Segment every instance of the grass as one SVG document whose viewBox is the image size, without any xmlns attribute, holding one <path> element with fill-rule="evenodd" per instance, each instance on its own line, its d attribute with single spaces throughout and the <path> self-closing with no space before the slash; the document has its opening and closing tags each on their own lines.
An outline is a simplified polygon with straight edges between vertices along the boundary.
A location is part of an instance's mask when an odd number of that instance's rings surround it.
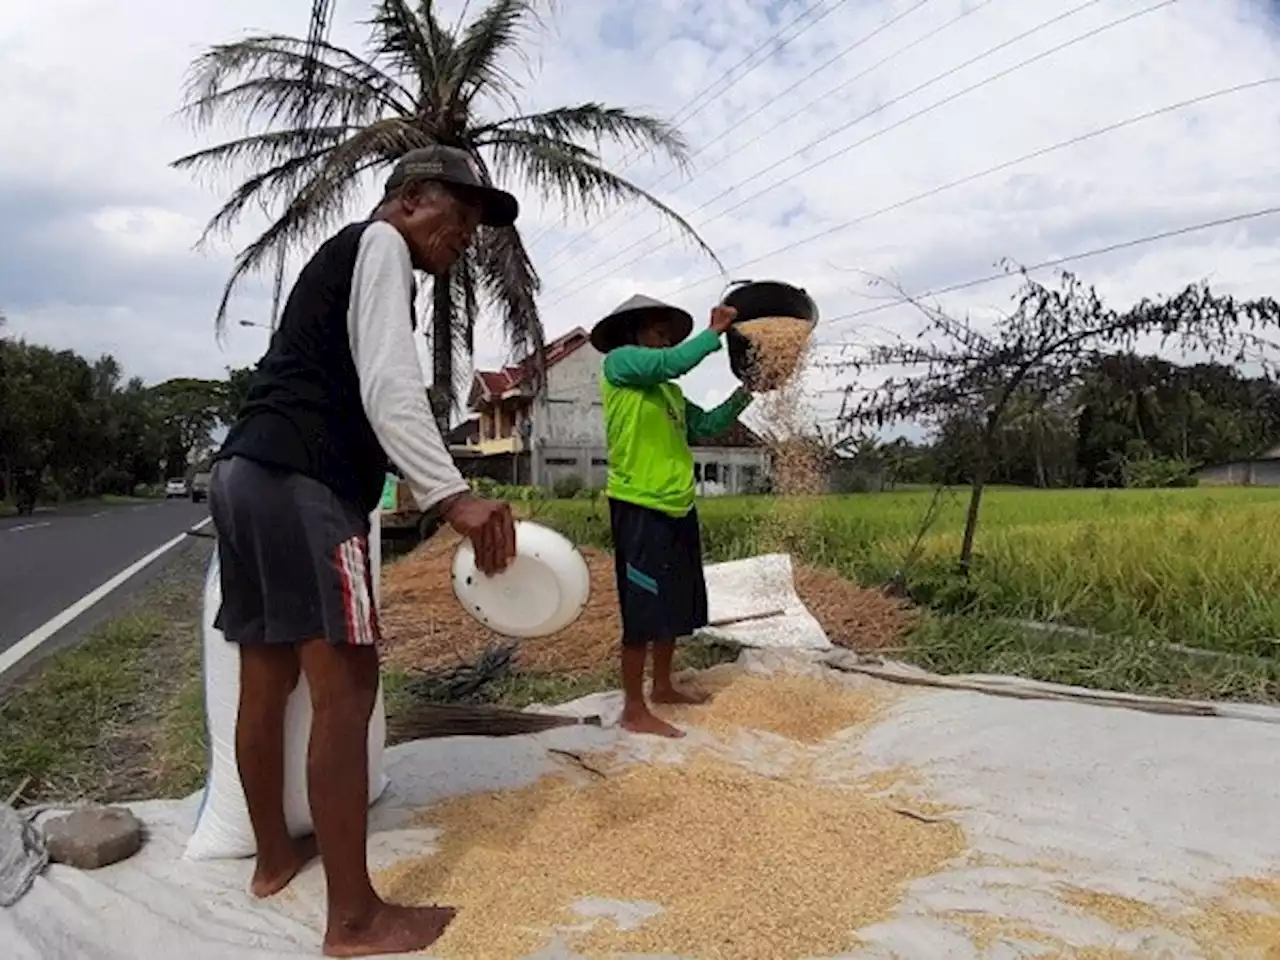
<svg viewBox="0 0 1280 960">
<path fill-rule="evenodd" d="M 1090 688 L 1196 700 L 1224 700 L 1280 703 L 1280 660 L 1234 655 L 1203 657 L 1156 642 L 1144 642 L 1131 637 L 1085 636 L 1029 631 L 1019 625 L 973 615 L 946 615 L 929 618 L 910 638 L 906 657 L 920 666 L 941 674 L 974 673 L 1005 675 Z"/>
<path fill-rule="evenodd" d="M 1160 491 L 990 491 L 984 508 L 973 577 L 963 586 L 952 576 L 964 516 L 965 490 L 948 495 L 908 577 L 910 586 L 935 611 L 907 641 L 904 657 L 941 673 L 1000 673 L 1099 688 L 1203 699 L 1280 700 L 1280 582 L 1280 490 L 1220 488 Z M 191 549 L 129 615 L 100 628 L 80 646 L 53 658 L 0 705 L 0 800 L 27 780 L 22 800 L 117 799 L 185 795 L 203 782 L 206 756 L 198 628 L 203 551 Z M 884 582 L 903 565 L 933 494 L 928 490 L 787 502 L 764 498 L 711 500 L 701 506 L 707 555 L 715 561 L 781 549 L 869 584 Z M 491 685 L 486 700 L 513 707 L 559 702 L 619 685 L 611 668 L 583 676 L 514 673 Z M 578 500 L 537 503 L 537 517 L 582 543 L 608 547 L 608 520 L 604 503 Z M 385 705 L 391 719 L 410 707 L 409 677 L 390 670 L 384 676 Z M 704 667 L 723 660 L 724 650 L 693 643 L 681 651 L 681 667 Z M 1092 634 L 1034 633 L 1012 622 L 1022 618 L 1086 627 Z"/>
<path fill-rule="evenodd" d="M 22 787 L 21 802 L 89 800 L 105 802 L 189 793 L 202 783 L 206 755 L 198 633 L 201 551 L 189 547 L 138 601 L 132 611 L 97 628 L 83 642 L 44 661 L 0 702 L 0 800 Z"/>
<path fill-rule="evenodd" d="M 1124 690 L 1181 690 L 1275 699 L 1272 663 L 1280 636 L 1280 490 L 1261 488 L 1036 491 L 996 488 L 985 498 L 972 577 L 963 583 L 955 574 L 968 490 L 949 493 L 906 576 L 913 595 L 943 617 L 930 620 L 912 639 L 912 658 L 941 669 L 1012 673 Z M 916 490 L 789 502 L 758 498 L 709 500 L 700 507 L 706 554 L 717 561 L 781 549 L 867 584 L 885 583 L 904 565 L 933 495 L 930 491 Z M 608 546 L 608 524 L 605 504 L 583 501 L 540 503 L 538 517 L 582 543 Z M 1100 644 L 1033 634 L 996 622 L 1002 618 L 1045 621 L 1090 629 L 1110 636 Z M 1169 643 L 1231 654 L 1212 668 L 1205 658 L 1179 654 L 1165 665 L 1149 663 Z"/>
</svg>

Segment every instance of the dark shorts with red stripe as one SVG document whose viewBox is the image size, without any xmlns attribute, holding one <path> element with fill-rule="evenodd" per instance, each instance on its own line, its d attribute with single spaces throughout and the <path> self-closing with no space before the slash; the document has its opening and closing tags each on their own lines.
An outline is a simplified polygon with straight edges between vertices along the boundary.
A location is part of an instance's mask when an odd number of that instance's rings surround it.
<svg viewBox="0 0 1280 960">
<path fill-rule="evenodd" d="M 222 602 L 214 623 L 230 641 L 243 645 L 294 644 L 322 637 L 332 644 L 372 646 L 380 639 L 379 623 L 374 603 L 368 543 L 370 517 L 318 481 L 294 472 L 279 470 L 242 457 L 216 462 L 210 479 L 209 504 L 218 539 Z"/>
<path fill-rule="evenodd" d="M 610 516 L 624 645 L 640 645 L 652 641 L 670 641 L 689 636 L 708 624 L 708 603 L 703 564 L 699 521 L 695 509 L 679 518 L 624 501 L 609 499 Z"/>
</svg>

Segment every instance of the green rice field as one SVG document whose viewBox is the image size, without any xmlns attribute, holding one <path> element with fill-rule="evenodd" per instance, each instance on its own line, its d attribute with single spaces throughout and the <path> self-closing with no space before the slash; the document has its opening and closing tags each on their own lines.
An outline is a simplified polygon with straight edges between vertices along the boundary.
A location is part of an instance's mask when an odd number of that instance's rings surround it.
<svg viewBox="0 0 1280 960">
<path fill-rule="evenodd" d="M 1022 661 L 1016 672 L 1045 675 L 1041 662 L 1064 654 L 1061 639 L 1011 635 L 1004 618 L 1043 621 L 1086 628 L 1114 637 L 1104 654 L 1123 642 L 1127 654 L 1175 644 L 1234 654 L 1270 678 L 1272 660 L 1280 648 L 1280 488 L 1222 488 L 1038 491 L 996 488 L 985 496 L 971 581 L 963 583 L 954 575 L 968 495 L 967 488 L 947 492 L 906 576 L 914 597 L 938 613 L 917 636 L 935 666 L 971 670 L 1003 666 L 991 661 L 1011 644 Z M 707 500 L 700 507 L 708 558 L 721 561 L 782 548 L 811 563 L 832 567 L 864 585 L 884 584 L 904 565 L 933 497 L 932 491 L 910 491 L 791 501 L 757 498 Z M 608 547 L 607 505 L 601 501 L 578 500 L 537 503 L 536 515 L 579 542 Z M 1072 674 L 1073 681 L 1132 689 L 1152 686 L 1112 675 L 1094 678 Z M 1100 657 L 1097 650 L 1079 660 L 1084 673 Z M 1192 658 L 1197 672 L 1207 671 L 1206 660 Z M 1081 658 L 1075 646 L 1068 657 Z"/>
</svg>

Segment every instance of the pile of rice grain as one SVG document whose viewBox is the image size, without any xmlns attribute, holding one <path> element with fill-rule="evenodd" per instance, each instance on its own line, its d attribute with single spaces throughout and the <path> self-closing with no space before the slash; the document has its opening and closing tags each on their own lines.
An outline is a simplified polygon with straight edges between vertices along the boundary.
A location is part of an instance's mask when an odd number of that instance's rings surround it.
<svg viewBox="0 0 1280 960">
<path fill-rule="evenodd" d="M 886 695 L 852 691 L 837 678 L 794 674 L 767 676 L 746 673 L 738 666 L 728 665 L 701 672 L 697 685 L 715 695 L 709 705 L 689 707 L 657 706 L 662 716 L 680 724 L 696 726 L 719 733 L 731 733 L 747 729 L 768 731 L 804 745 L 819 744 L 841 731 L 863 725 L 877 716 L 887 702 Z"/>
<path fill-rule="evenodd" d="M 432 951 L 441 957 L 495 960 L 528 956 L 547 944 L 554 928 L 583 923 L 571 906 L 586 898 L 661 903 L 664 911 L 631 930 L 602 919 L 591 931 L 568 936 L 574 951 L 591 957 L 640 954 L 755 960 L 837 955 L 857 945 L 856 930 L 890 916 L 909 881 L 932 874 L 963 850 L 961 831 L 952 823 L 925 824 L 895 812 L 891 805 L 856 789 L 823 786 L 808 780 L 765 777 L 706 756 L 695 756 L 684 764 L 641 765 L 581 784 L 564 777 L 546 777 L 527 788 L 451 799 L 424 812 L 420 822 L 442 830 L 438 854 L 399 863 L 377 876 L 378 890 L 394 902 L 457 905 L 458 917 Z"/>
<path fill-rule="evenodd" d="M 451 531 L 444 531 L 412 553 L 384 568 L 380 615 L 384 641 L 381 648 L 387 662 L 404 670 L 425 670 L 473 661 L 487 646 L 502 639 L 469 616 L 455 600 L 451 580 L 452 555 L 460 539 Z M 796 591 L 835 644 L 867 652 L 896 645 L 917 620 L 917 614 L 905 604 L 878 591 L 864 589 L 834 573 L 797 563 L 794 571 Z M 616 666 L 621 631 L 612 556 L 602 551 L 582 547 L 590 569 L 591 597 L 580 619 L 565 630 L 550 637 L 520 641 L 519 656 L 521 669 L 535 672 L 563 674 L 593 673 Z"/>
</svg>

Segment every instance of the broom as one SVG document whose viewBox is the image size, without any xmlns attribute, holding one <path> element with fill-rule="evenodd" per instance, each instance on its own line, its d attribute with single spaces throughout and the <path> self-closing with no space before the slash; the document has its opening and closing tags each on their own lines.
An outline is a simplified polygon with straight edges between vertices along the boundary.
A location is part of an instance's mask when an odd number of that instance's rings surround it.
<svg viewBox="0 0 1280 960">
<path fill-rule="evenodd" d="M 553 714 L 527 712 L 513 709 L 473 704 L 442 704 L 415 702 L 401 715 L 388 724 L 388 740 L 393 743 L 432 738 L 457 736 L 507 737 L 541 732 L 562 727 L 582 725 L 601 726 L 600 716 L 582 718 Z"/>
<path fill-rule="evenodd" d="M 524 735 L 569 726 L 583 725 L 602 726 L 601 718 L 597 716 L 582 718 L 557 714 L 535 713 L 485 704 L 491 686 L 510 674 L 514 665 L 516 648 L 514 644 L 494 644 L 485 649 L 474 662 L 421 675 L 405 685 L 410 703 L 388 722 L 388 738 L 391 743 L 451 736 L 477 736 L 500 737 Z"/>
<path fill-rule="evenodd" d="M 485 704 L 490 687 L 511 674 L 516 658 L 516 644 L 490 644 L 475 661 L 416 677 L 405 686 L 411 702 L 388 723 L 389 743 L 453 736 L 508 737 L 579 725 L 602 726 L 601 716 L 577 717 L 547 713 L 533 713 Z M 780 609 L 749 615 L 714 620 L 707 626 L 720 627 L 775 617 L 786 612 Z"/>
</svg>

